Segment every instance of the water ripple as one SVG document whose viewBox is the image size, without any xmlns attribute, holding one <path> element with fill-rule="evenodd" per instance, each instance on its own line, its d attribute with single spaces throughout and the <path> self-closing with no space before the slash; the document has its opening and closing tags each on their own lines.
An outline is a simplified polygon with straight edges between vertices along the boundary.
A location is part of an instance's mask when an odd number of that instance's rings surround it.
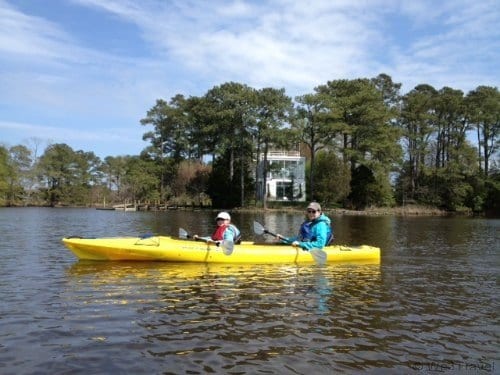
<svg viewBox="0 0 500 375">
<path fill-rule="evenodd" d="M 498 255 L 492 249 L 498 241 L 498 225 L 494 222 L 482 232 L 496 240 L 484 239 L 478 233 L 483 222 L 411 221 L 398 223 L 393 247 L 385 243 L 382 264 L 341 264 L 325 266 L 229 266 L 123 262 L 76 262 L 60 243 L 60 236 L 69 234 L 68 215 L 81 224 L 81 234 L 93 235 L 112 231 L 139 231 L 149 226 L 172 225 L 158 216 L 120 216 L 76 210 L 28 210 L 31 214 L 18 221 L 14 216 L 0 217 L 5 242 L 0 245 L 0 374 L 97 374 L 108 373 L 125 374 L 288 373 L 292 374 L 339 373 L 401 374 L 446 370 L 453 374 L 473 366 L 480 373 L 498 373 L 499 322 Z M 190 219 L 187 213 L 175 213 L 174 226 L 194 227 L 197 218 Z M 440 225 L 459 235 L 440 234 L 433 230 Z M 393 227 L 378 222 L 377 233 Z M 412 230 L 418 224 L 422 230 L 417 234 Z M 472 228 L 465 237 L 464 225 Z M 21 222 L 23 231 L 27 236 L 19 236 Z"/>
</svg>

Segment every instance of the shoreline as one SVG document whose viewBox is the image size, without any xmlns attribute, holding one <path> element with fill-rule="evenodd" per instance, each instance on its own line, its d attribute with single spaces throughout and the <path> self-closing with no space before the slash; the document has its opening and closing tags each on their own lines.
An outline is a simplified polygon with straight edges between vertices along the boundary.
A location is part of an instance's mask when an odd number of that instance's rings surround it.
<svg viewBox="0 0 500 375">
<path fill-rule="evenodd" d="M 354 210 L 339 208 L 329 208 L 327 207 L 323 208 L 323 212 L 334 215 L 369 216 L 473 216 L 472 212 L 450 212 L 431 207 L 412 205 L 406 205 L 408 206 L 394 207 L 372 207 L 362 210 Z M 233 211 L 247 212 L 264 211 L 303 212 L 303 208 L 288 206 L 290 207 L 274 208 L 237 208 Z"/>
<path fill-rule="evenodd" d="M 340 208 L 335 208 L 323 207 L 323 212 L 332 215 L 367 216 L 485 216 L 476 214 L 469 211 L 452 212 L 446 211 L 431 207 L 415 205 L 408 205 L 397 207 L 372 207 L 362 210 L 355 210 Z M 163 210 L 154 210 L 149 209 L 144 211 L 167 211 L 172 209 L 179 210 L 205 210 L 218 211 L 241 212 L 295 212 L 301 213 L 305 207 L 297 206 L 269 207 L 265 209 L 261 207 L 247 207 L 223 208 L 182 206 L 175 206 L 175 208 L 170 208 Z M 106 209 L 99 205 L 93 206 L 72 206 L 58 205 L 51 208 L 73 208 Z M 20 208 L 29 207 L 50 207 L 48 206 L 34 206 L 7 206 Z M 143 211 L 139 209 L 137 211 Z"/>
</svg>

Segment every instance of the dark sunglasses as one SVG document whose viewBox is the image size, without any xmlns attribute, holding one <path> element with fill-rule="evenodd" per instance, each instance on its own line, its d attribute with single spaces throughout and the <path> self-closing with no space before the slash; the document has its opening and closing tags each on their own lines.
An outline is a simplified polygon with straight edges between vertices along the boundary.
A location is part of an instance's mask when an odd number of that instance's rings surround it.
<svg viewBox="0 0 500 375">
<path fill-rule="evenodd" d="M 307 213 L 316 213 L 317 211 L 318 210 L 309 209 L 308 208 Z"/>
</svg>

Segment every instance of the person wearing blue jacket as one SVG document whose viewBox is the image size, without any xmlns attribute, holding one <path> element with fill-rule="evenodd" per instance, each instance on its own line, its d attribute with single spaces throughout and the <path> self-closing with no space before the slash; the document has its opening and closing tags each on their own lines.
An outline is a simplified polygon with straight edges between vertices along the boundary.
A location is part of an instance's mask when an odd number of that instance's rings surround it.
<svg viewBox="0 0 500 375">
<path fill-rule="evenodd" d="M 300 228 L 298 236 L 289 237 L 285 237 L 277 233 L 277 238 L 281 240 L 284 244 L 289 244 L 300 247 L 304 250 L 308 251 L 312 249 L 321 249 L 331 243 L 333 239 L 333 231 L 331 227 L 331 221 L 329 217 L 322 213 L 320 204 L 316 202 L 312 202 L 307 206 L 306 219 L 302 224 Z"/>
</svg>

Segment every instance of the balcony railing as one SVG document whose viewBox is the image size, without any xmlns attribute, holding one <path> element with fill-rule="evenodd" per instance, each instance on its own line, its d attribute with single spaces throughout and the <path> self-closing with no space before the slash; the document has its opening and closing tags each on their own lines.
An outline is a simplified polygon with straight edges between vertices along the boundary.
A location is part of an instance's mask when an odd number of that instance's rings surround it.
<svg viewBox="0 0 500 375">
<path fill-rule="evenodd" d="M 267 153 L 268 157 L 268 158 L 277 157 L 300 157 L 300 152 L 298 151 L 270 151 Z M 263 158 L 263 153 L 261 156 L 261 161 Z"/>
</svg>

